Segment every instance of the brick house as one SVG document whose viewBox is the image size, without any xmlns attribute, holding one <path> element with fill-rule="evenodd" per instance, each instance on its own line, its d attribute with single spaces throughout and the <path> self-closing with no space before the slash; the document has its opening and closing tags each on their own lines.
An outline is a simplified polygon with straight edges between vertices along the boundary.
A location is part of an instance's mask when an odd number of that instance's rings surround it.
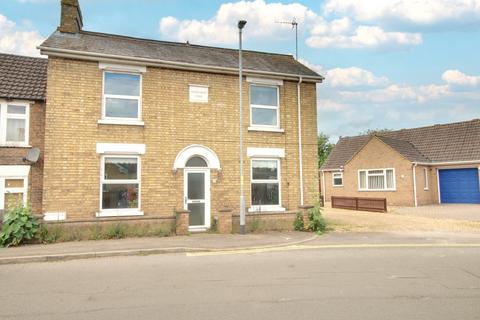
<svg viewBox="0 0 480 320">
<path fill-rule="evenodd" d="M 31 203 L 32 209 L 35 213 L 40 214 L 42 210 L 41 204 L 42 196 L 42 184 L 43 156 L 35 164 L 24 160 L 30 148 L 39 148 L 43 154 L 44 141 L 45 97 L 46 91 L 47 59 L 27 57 L 5 54 L 0 54 L 0 209 L 1 215 L 8 206 L 18 202 Z"/>
<path fill-rule="evenodd" d="M 234 218 L 239 212 L 239 117 L 238 50 L 143 39 L 87 31 L 83 31 L 82 14 L 77 0 L 61 0 L 61 25 L 39 48 L 48 58 L 48 75 L 46 100 L 42 211 L 46 220 L 75 221 L 103 221 L 127 219 L 173 219 L 175 210 L 190 209 L 190 230 L 209 229 L 212 215 L 225 208 L 233 210 Z M 293 215 L 300 205 L 313 203 L 318 195 L 316 86 L 323 78 L 297 61 L 290 55 L 244 51 L 244 114 L 246 197 L 249 214 L 278 219 Z"/>
<path fill-rule="evenodd" d="M 412 206 L 445 203 L 480 203 L 479 173 L 480 167 L 480 119 L 470 121 L 387 132 L 379 134 L 340 138 L 326 161 L 320 169 L 323 194 L 327 202 L 333 196 L 362 197 L 375 197 L 386 198 L 389 205 Z"/>
</svg>

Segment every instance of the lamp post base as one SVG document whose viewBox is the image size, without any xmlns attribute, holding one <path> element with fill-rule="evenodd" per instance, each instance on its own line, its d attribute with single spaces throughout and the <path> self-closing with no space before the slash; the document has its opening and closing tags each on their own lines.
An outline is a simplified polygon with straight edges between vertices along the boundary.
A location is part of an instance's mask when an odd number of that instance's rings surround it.
<svg viewBox="0 0 480 320">
<path fill-rule="evenodd" d="M 245 225 L 240 225 L 240 233 L 241 235 L 245 235 L 246 234 Z"/>
</svg>

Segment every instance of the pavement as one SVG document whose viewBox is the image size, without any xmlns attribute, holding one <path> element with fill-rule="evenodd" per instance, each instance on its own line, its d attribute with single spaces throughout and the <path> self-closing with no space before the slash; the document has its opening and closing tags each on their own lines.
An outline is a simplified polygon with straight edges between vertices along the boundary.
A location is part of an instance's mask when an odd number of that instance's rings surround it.
<svg viewBox="0 0 480 320">
<path fill-rule="evenodd" d="M 423 320 L 480 319 L 480 240 L 477 235 L 432 232 L 428 233 L 330 233 L 300 244 L 254 251 L 240 250 L 224 255 L 225 251 L 174 254 L 122 256 L 43 263 L 35 263 L 0 266 L 0 277 L 3 290 L 0 290 L 0 319 L 22 320 L 91 319 L 240 319 L 285 320 L 289 319 L 388 320 L 419 319 Z M 201 245 L 203 235 L 193 235 L 191 243 Z M 292 248 L 305 247 L 301 251 Z"/>
<path fill-rule="evenodd" d="M 50 244 L 29 245 L 6 248 L 0 248 L 0 264 L 40 262 L 117 256 L 173 253 L 200 252 L 226 250 L 234 250 L 278 247 L 299 244 L 316 238 L 316 234 L 303 232 L 273 232 L 271 233 L 239 235 L 235 234 L 226 235 L 203 233 L 186 236 L 177 236 L 158 238 L 133 238 L 113 240 L 104 240 L 69 242 Z"/>
<path fill-rule="evenodd" d="M 457 220 L 476 221 L 480 221 L 480 204 L 442 204 L 440 205 L 430 205 L 414 207 L 392 207 L 391 212 L 396 214 L 407 215 L 431 218 L 436 219 L 448 219 Z"/>
</svg>

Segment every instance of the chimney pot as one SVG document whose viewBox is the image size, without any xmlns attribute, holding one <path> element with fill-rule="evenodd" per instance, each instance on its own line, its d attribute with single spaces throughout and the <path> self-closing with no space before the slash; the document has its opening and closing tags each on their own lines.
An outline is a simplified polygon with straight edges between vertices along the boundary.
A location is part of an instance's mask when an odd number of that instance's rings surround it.
<svg viewBox="0 0 480 320">
<path fill-rule="evenodd" d="M 83 26 L 83 21 L 80 6 L 78 0 L 61 0 L 61 18 L 60 25 L 57 29 L 61 32 L 70 33 L 77 33 L 81 31 Z"/>
</svg>

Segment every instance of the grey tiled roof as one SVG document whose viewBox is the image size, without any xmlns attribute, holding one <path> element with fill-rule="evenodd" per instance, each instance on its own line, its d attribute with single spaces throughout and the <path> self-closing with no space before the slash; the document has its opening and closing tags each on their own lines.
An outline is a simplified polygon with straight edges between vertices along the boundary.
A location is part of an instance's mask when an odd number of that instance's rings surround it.
<svg viewBox="0 0 480 320">
<path fill-rule="evenodd" d="M 0 53 L 0 98 L 39 100 L 45 100 L 46 93 L 47 71 L 47 59 L 21 56 Z"/>
<path fill-rule="evenodd" d="M 376 136 L 412 162 L 439 162 L 462 161 L 480 161 L 480 118 L 469 121 L 425 127 L 386 132 Z M 344 137 L 340 138 L 335 147 L 326 161 L 321 168 L 323 170 L 334 169 L 338 169 L 343 166 L 370 140 L 371 136 L 365 135 L 364 136 Z"/>
<path fill-rule="evenodd" d="M 185 63 L 199 65 L 207 67 L 238 68 L 238 50 L 214 47 L 201 46 L 183 43 L 141 39 L 124 36 L 84 31 L 74 34 L 62 33 L 56 30 L 40 47 L 44 49 L 55 49 L 70 50 L 85 53 L 121 56 L 127 58 L 138 58 L 179 63 Z M 297 61 L 290 55 L 267 53 L 244 50 L 243 55 L 243 67 L 247 70 L 270 72 L 295 75 L 301 75 L 321 79 L 320 75 Z"/>
</svg>

